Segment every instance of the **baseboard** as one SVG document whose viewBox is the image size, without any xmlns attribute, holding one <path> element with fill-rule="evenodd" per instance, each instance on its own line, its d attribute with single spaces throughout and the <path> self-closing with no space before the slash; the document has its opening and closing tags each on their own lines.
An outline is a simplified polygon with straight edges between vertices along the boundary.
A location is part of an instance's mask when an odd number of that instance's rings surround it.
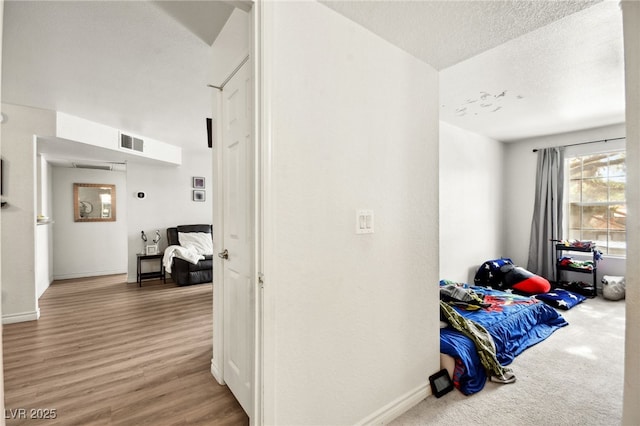
<svg viewBox="0 0 640 426">
<path fill-rule="evenodd" d="M 35 311 L 31 312 L 27 312 L 12 314 L 6 314 L 2 316 L 2 323 L 7 324 L 23 322 L 38 320 L 40 316 L 40 312 L 39 308 Z"/>
<path fill-rule="evenodd" d="M 112 275 L 117 275 L 126 274 L 128 271 L 115 270 L 113 271 L 101 271 L 87 272 L 57 275 L 54 276 L 54 280 L 61 280 L 81 278 L 86 278 L 99 276 Z"/>
<path fill-rule="evenodd" d="M 429 382 L 426 382 L 415 389 L 403 395 L 356 423 L 358 425 L 384 425 L 389 423 L 413 407 L 432 394 L 431 391 Z"/>
<path fill-rule="evenodd" d="M 211 361 L 211 373 L 216 380 L 220 385 L 225 385 L 225 384 L 223 376 L 222 371 L 217 364 L 213 358 Z"/>
</svg>

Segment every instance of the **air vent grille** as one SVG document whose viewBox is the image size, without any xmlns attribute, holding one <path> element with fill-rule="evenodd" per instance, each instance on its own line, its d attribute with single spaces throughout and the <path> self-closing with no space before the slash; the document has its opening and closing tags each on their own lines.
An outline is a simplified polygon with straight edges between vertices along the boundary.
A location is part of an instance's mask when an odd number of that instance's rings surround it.
<svg viewBox="0 0 640 426">
<path fill-rule="evenodd" d="M 114 167 L 111 165 L 96 164 L 76 163 L 72 163 L 74 168 L 90 169 L 111 171 Z"/>
<path fill-rule="evenodd" d="M 133 149 L 133 143 L 132 139 L 133 139 L 131 136 L 123 134 L 121 134 L 121 142 L 120 144 L 121 148 L 129 149 Z"/>
<path fill-rule="evenodd" d="M 138 151 L 139 152 L 144 152 L 144 142 L 142 139 L 121 133 L 120 136 L 120 144 L 121 148 Z"/>
<path fill-rule="evenodd" d="M 134 136 L 133 141 L 133 150 L 141 152 L 143 152 L 144 147 L 144 143 L 142 139 L 136 138 Z"/>
</svg>

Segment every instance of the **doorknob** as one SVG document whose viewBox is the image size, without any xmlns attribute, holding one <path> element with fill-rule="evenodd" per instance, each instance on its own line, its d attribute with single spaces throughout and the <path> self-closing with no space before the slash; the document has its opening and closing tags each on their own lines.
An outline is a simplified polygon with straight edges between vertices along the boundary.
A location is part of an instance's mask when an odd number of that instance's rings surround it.
<svg viewBox="0 0 640 426">
<path fill-rule="evenodd" d="M 228 254 L 228 250 L 226 249 L 222 252 L 218 253 L 218 255 L 221 259 L 225 259 L 225 260 L 229 258 Z"/>
</svg>

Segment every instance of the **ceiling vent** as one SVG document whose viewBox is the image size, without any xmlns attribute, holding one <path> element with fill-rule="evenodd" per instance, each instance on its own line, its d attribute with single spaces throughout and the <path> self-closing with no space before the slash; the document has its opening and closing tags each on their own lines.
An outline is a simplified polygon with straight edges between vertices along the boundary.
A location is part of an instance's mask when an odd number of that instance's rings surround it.
<svg viewBox="0 0 640 426">
<path fill-rule="evenodd" d="M 120 136 L 120 147 L 124 149 L 132 150 L 140 152 L 143 152 L 144 148 L 144 142 L 142 139 L 121 133 Z"/>
<path fill-rule="evenodd" d="M 113 170 L 113 166 L 110 164 L 98 164 L 78 163 L 72 163 L 73 167 L 76 168 L 86 169 L 101 170 L 109 171 Z"/>
</svg>

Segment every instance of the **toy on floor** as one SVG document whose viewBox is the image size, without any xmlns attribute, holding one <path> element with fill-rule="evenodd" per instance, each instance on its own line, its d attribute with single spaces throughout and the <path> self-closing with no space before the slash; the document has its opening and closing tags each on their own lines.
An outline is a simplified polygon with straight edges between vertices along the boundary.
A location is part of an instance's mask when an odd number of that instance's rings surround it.
<svg viewBox="0 0 640 426">
<path fill-rule="evenodd" d="M 546 293 L 551 289 L 551 285 L 547 279 L 531 272 L 521 267 L 514 265 L 512 260 L 508 258 L 502 258 L 484 262 L 477 271 L 474 280 L 475 285 L 484 286 L 495 288 L 502 290 L 509 289 L 513 289 L 519 292 L 527 294 L 535 294 Z"/>
<path fill-rule="evenodd" d="M 604 275 L 601 281 L 603 285 L 602 289 L 603 297 L 608 300 L 620 300 L 625 298 L 626 289 L 625 278 L 622 276 L 612 276 Z"/>
</svg>

